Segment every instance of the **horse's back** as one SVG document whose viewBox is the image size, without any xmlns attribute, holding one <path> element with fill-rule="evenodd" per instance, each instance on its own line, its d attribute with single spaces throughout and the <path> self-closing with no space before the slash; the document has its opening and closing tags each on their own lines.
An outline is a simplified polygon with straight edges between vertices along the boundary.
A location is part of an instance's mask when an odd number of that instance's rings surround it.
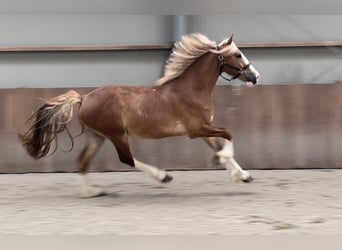
<svg viewBox="0 0 342 250">
<path fill-rule="evenodd" d="M 116 85 L 109 85 L 101 87 L 95 89 L 83 97 L 79 112 L 79 118 L 84 124 L 96 130 L 111 130 L 124 129 L 127 124 L 127 119 L 132 116 L 136 116 L 139 112 L 139 107 L 141 108 L 145 99 L 149 99 L 148 96 L 152 89 L 151 87 L 132 87 Z"/>
</svg>

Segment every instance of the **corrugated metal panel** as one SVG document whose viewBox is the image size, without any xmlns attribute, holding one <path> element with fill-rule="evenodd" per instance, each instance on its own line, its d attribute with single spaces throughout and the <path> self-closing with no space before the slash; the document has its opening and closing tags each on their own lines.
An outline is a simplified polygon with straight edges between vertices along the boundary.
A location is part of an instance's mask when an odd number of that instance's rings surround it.
<svg viewBox="0 0 342 250">
<path fill-rule="evenodd" d="M 342 147 L 342 101 L 340 97 L 342 93 L 342 84 L 267 85 L 261 85 L 254 88 L 223 86 L 217 86 L 214 95 L 214 100 L 216 109 L 215 124 L 228 127 L 233 133 L 236 157 L 243 167 L 249 169 L 260 169 L 273 168 L 277 169 L 298 168 L 342 168 L 342 155 L 339 151 Z M 83 145 L 83 138 L 76 139 L 76 146 L 70 154 L 59 149 L 55 155 L 36 161 L 29 157 L 18 142 L 16 135 L 18 131 L 24 128 L 23 123 L 30 113 L 39 103 L 38 97 L 46 99 L 64 93 L 68 89 L 13 89 L 9 90 L 0 90 L 0 133 L 1 137 L 0 154 L 0 173 L 76 171 L 75 160 Z M 205 169 L 212 168 L 210 160 L 213 152 L 199 139 L 191 140 L 186 137 L 173 137 L 160 140 L 150 140 L 132 139 L 131 144 L 133 153 L 137 159 L 153 164 L 161 168 L 172 169 Z M 129 168 L 119 162 L 114 148 L 110 143 L 106 143 L 92 164 L 91 170 L 102 171 L 129 170 Z M 72 124 L 71 129 L 75 135 L 81 130 L 76 120 Z M 62 147 L 66 148 L 70 145 L 63 135 L 60 139 Z M 88 93 L 90 88 L 75 89 L 82 93 Z"/>
</svg>

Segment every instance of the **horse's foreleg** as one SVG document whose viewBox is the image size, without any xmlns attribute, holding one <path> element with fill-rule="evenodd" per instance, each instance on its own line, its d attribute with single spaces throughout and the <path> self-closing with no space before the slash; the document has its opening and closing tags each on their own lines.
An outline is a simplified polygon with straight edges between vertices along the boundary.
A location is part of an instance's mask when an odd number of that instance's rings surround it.
<svg viewBox="0 0 342 250">
<path fill-rule="evenodd" d="M 241 181 L 246 182 L 251 182 L 253 179 L 249 173 L 248 171 L 243 170 L 239 164 L 236 161 L 234 157 L 234 151 L 233 142 L 228 140 L 225 140 L 225 144 L 221 151 L 216 152 L 217 155 L 226 159 L 226 168 L 230 171 L 230 175 L 233 182 L 237 182 Z"/>
<path fill-rule="evenodd" d="M 249 182 L 253 180 L 248 171 L 243 170 L 234 158 L 234 151 L 231 134 L 225 128 L 221 128 L 213 126 L 208 124 L 204 124 L 200 129 L 195 131 L 196 132 L 189 133 L 190 138 L 201 137 L 220 137 L 225 139 L 225 143 L 222 149 L 215 153 L 220 157 L 222 157 L 226 160 L 225 165 L 226 169 L 230 171 L 230 175 L 233 182 L 243 181 L 245 182 Z"/>
<path fill-rule="evenodd" d="M 81 190 L 80 190 L 82 199 L 83 198 L 88 198 L 100 196 L 105 194 L 101 189 L 90 185 L 90 183 L 88 177 L 88 167 L 90 162 L 94 157 L 103 143 L 105 139 L 101 136 L 92 131 L 88 130 L 85 132 L 87 139 L 87 143 L 85 147 L 81 153 L 78 158 L 78 166 L 80 174 L 81 180 Z"/>
<path fill-rule="evenodd" d="M 226 163 L 226 159 L 225 158 L 220 156 L 216 154 L 218 151 L 222 150 L 223 146 L 220 141 L 218 137 L 204 137 L 203 140 L 207 143 L 209 147 L 213 149 L 215 153 L 212 159 L 212 164 L 215 165 L 213 166 L 222 165 Z"/>
</svg>

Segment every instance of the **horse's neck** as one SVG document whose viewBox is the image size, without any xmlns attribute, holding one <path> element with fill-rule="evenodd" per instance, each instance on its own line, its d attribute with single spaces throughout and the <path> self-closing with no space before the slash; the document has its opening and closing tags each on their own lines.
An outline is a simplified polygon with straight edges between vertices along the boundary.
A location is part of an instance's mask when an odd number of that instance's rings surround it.
<svg viewBox="0 0 342 250">
<path fill-rule="evenodd" d="M 183 86 L 178 86 L 185 90 L 188 90 L 194 92 L 198 95 L 206 95 L 210 96 L 216 84 L 219 74 L 219 63 L 217 59 L 217 56 L 211 53 L 206 53 L 208 54 L 203 55 L 186 70 L 183 75 L 178 78 L 178 84 Z"/>
</svg>

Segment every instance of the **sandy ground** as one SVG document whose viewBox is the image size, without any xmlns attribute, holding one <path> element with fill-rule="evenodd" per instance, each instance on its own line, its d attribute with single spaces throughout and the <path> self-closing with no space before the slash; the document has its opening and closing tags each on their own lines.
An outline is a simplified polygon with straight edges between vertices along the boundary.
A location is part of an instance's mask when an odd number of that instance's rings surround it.
<svg viewBox="0 0 342 250">
<path fill-rule="evenodd" d="M 248 235 L 289 234 L 293 235 L 312 234 L 342 234 L 342 170 L 253 170 L 252 174 L 255 178 L 255 182 L 248 184 L 232 184 L 226 171 L 171 171 L 174 180 L 166 186 L 156 183 L 142 172 L 92 173 L 91 178 L 94 184 L 106 190 L 109 195 L 90 199 L 82 199 L 78 197 L 79 174 L 44 174 L 0 175 L 0 234 L 18 233 L 22 234 L 77 235 L 81 234 L 92 235 L 184 235 L 214 234 L 221 235 Z"/>
</svg>

